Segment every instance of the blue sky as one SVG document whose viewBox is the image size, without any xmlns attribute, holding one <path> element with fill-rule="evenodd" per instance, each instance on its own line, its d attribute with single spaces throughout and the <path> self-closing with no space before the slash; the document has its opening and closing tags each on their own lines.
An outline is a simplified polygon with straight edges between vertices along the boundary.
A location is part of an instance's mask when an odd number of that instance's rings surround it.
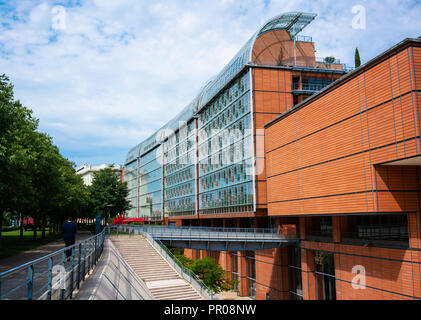
<svg viewBox="0 0 421 320">
<path fill-rule="evenodd" d="M 352 66 L 354 51 L 357 46 L 364 63 L 406 37 L 421 37 L 421 2 L 405 0 L 360 1 L 250 0 L 199 0 L 157 0 L 64 0 L 60 1 L 12 0 L 0 1 L 0 73 L 6 73 L 15 85 L 15 96 L 31 109 L 40 120 L 40 130 L 51 135 L 64 156 L 80 165 L 85 162 L 91 164 L 111 163 L 122 164 L 129 149 L 149 136 L 189 103 L 208 79 L 217 74 L 261 25 L 268 19 L 280 13 L 291 11 L 317 12 L 318 18 L 301 34 L 312 36 L 315 43 L 318 57 L 333 56 Z M 355 15 L 351 10 L 356 6 L 364 6 L 366 13 L 366 29 L 356 29 L 351 25 Z M 65 22 L 58 13 L 62 6 L 65 11 Z"/>
</svg>

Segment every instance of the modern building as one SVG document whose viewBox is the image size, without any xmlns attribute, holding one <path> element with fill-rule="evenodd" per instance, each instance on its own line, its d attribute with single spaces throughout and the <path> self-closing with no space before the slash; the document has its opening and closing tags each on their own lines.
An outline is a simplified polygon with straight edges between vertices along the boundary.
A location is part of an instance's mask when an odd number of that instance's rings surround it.
<svg viewBox="0 0 421 320">
<path fill-rule="evenodd" d="M 295 245 L 268 250 L 228 252 L 185 249 L 185 254 L 192 258 L 210 256 L 216 259 L 232 279 L 238 279 L 238 295 L 261 299 L 397 299 L 420 298 L 420 212 L 417 162 L 420 149 L 418 95 L 421 65 L 420 39 L 406 40 L 353 72 L 338 60 L 315 58 L 315 44 L 310 37 L 300 35 L 301 31 L 316 18 L 315 14 L 294 12 L 280 15 L 264 24 L 220 73 L 205 85 L 194 100 L 174 118 L 149 138 L 130 151 L 125 162 L 124 181 L 128 182 L 133 209 L 125 215 L 180 226 L 194 226 L 276 228 L 296 239 Z M 367 275 L 365 290 L 355 289 L 352 285 L 356 270 Z"/>
<path fill-rule="evenodd" d="M 275 119 L 265 126 L 268 205 L 268 216 L 281 226 L 294 225 L 300 246 L 281 250 L 288 258 L 280 262 L 289 271 L 290 282 L 285 281 L 279 289 L 299 299 L 421 299 L 421 228 L 420 211 L 421 145 L 420 141 L 421 73 L 421 39 L 406 39 Z M 365 287 L 355 284 L 354 278 L 363 274 Z M 262 286 L 260 296 L 268 290 Z"/>
<path fill-rule="evenodd" d="M 97 166 L 96 166 L 84 164 L 83 165 L 76 168 L 76 174 L 81 175 L 82 175 L 83 180 L 84 184 L 88 186 L 92 184 L 94 177 L 94 173 L 104 169 L 107 168 L 112 168 L 114 172 L 118 172 L 121 178 L 122 178 L 122 173 L 123 171 L 122 166 L 118 165 L 110 165 L 104 164 Z"/>
<path fill-rule="evenodd" d="M 152 220 L 167 220 L 178 224 L 196 222 L 199 218 L 210 220 L 216 218 L 252 218 L 247 223 L 252 223 L 254 218 L 267 216 L 266 185 L 264 170 L 264 142 L 263 125 L 345 74 L 348 69 L 338 61 L 325 62 L 315 57 L 315 46 L 311 37 L 299 36 L 300 32 L 315 18 L 316 14 L 288 13 L 273 18 L 260 28 L 220 73 L 207 83 L 191 103 L 158 131 L 129 152 L 125 164 L 124 180 L 128 183 L 133 209 L 126 215 Z"/>
</svg>

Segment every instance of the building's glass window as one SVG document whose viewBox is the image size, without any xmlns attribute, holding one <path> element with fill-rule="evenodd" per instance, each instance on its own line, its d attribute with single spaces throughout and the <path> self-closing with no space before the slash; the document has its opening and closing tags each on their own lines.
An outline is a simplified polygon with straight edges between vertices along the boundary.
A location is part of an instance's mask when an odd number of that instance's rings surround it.
<svg viewBox="0 0 421 320">
<path fill-rule="evenodd" d="M 335 273 L 334 254 L 316 251 L 314 255 L 315 270 L 316 286 L 316 298 L 319 300 L 336 300 L 336 286 L 335 282 L 336 280 Z"/>
<path fill-rule="evenodd" d="M 347 216 L 347 227 L 346 231 L 342 233 L 342 238 L 344 242 L 351 240 L 358 240 L 365 241 L 367 244 L 385 246 L 392 245 L 390 246 L 409 247 L 409 240 L 407 216 L 406 214 L 393 214 L 389 215 L 375 215 L 353 216 Z"/>
<path fill-rule="evenodd" d="M 303 300 L 302 283 L 302 279 L 301 256 L 301 252 L 300 248 L 296 247 L 288 247 L 288 265 L 289 287 L 289 296 L 290 300 Z"/>
<path fill-rule="evenodd" d="M 223 92 L 200 113 L 199 120 L 198 146 L 199 152 L 199 214 L 231 213 L 253 211 L 253 177 L 250 170 L 253 164 L 253 143 L 251 107 L 250 108 L 249 72 L 241 76 L 227 89 Z"/>
<path fill-rule="evenodd" d="M 193 120 L 183 126 L 169 138 L 164 144 L 164 167 L 165 177 L 164 181 L 165 189 L 164 199 L 165 207 L 165 212 L 169 217 L 180 216 L 188 216 L 196 214 L 196 168 L 195 170 L 196 158 L 195 154 L 196 148 L 196 122 Z"/>
<path fill-rule="evenodd" d="M 157 148 L 153 149 L 141 157 L 140 157 L 139 180 L 139 187 L 138 191 L 139 197 L 139 206 L 138 210 L 140 218 L 147 220 L 162 220 L 162 165 L 161 167 L 162 149 L 160 145 Z"/>
<path fill-rule="evenodd" d="M 238 293 L 238 284 L 239 280 L 238 265 L 238 255 L 234 253 L 232 253 L 230 254 L 231 264 L 231 280 L 235 281 L 234 282 L 234 291 Z"/>
<path fill-rule="evenodd" d="M 320 217 L 314 216 L 316 217 L 310 217 L 311 221 L 311 228 L 308 236 L 309 240 L 332 240 L 333 238 L 333 232 L 332 217 Z"/>
<path fill-rule="evenodd" d="M 137 182 L 138 176 L 138 160 L 134 160 L 134 161 L 126 165 L 124 172 L 124 181 L 127 182 L 128 192 L 127 200 L 131 203 L 132 208 L 125 213 L 126 217 L 137 218 L 138 216 L 138 180 Z"/>
<path fill-rule="evenodd" d="M 301 90 L 306 91 L 319 91 L 321 90 L 332 83 L 332 79 L 320 78 L 302 78 Z"/>
<path fill-rule="evenodd" d="M 247 251 L 246 254 L 246 265 L 247 291 L 247 295 L 255 300 L 256 296 L 256 278 L 255 259 L 255 255 L 254 251 Z"/>
</svg>

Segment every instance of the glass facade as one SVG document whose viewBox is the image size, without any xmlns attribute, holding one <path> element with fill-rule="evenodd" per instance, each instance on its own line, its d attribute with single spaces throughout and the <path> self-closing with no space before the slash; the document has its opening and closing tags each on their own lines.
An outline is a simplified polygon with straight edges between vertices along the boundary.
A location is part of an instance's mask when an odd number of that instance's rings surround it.
<svg viewBox="0 0 421 320">
<path fill-rule="evenodd" d="M 132 207 L 130 210 L 126 211 L 126 217 L 137 217 L 138 209 L 138 160 L 135 160 L 130 163 L 126 165 L 124 172 L 124 181 L 127 182 L 128 190 L 128 195 L 127 200 L 129 200 Z"/>
<path fill-rule="evenodd" d="M 155 220 L 162 220 L 162 146 L 159 146 L 140 157 L 139 178 L 139 217 L 144 219 Z"/>
<path fill-rule="evenodd" d="M 150 220 L 162 217 L 163 211 L 169 217 L 194 215 L 198 213 L 207 214 L 250 212 L 254 211 L 254 155 L 252 105 L 250 85 L 251 73 L 249 66 L 253 64 L 253 49 L 257 38 L 264 34 L 273 30 L 287 30 L 293 37 L 314 19 L 314 14 L 293 12 L 279 15 L 270 20 L 254 34 L 233 58 L 216 76 L 206 83 L 197 96 L 175 117 L 150 137 L 131 150 L 127 155 L 125 181 L 130 182 L 129 198 L 134 208 L 125 214 L 134 217 L 138 216 Z M 156 148 L 163 152 L 165 177 L 163 177 L 158 163 L 149 154 Z M 186 124 L 180 128 L 179 122 Z"/>
<path fill-rule="evenodd" d="M 196 215 L 196 151 L 197 147 L 196 138 L 196 121 L 192 121 L 187 124 L 182 126 L 176 133 L 172 134 L 164 144 L 164 152 L 165 194 L 165 212 L 169 217 L 176 216 L 181 216 Z"/>
<path fill-rule="evenodd" d="M 238 77 L 229 88 L 223 91 L 202 110 L 199 116 L 198 128 L 199 172 L 199 214 L 208 214 L 238 212 L 253 211 L 253 180 L 252 171 L 254 160 L 251 104 L 250 91 L 250 74 L 248 72 Z"/>
</svg>

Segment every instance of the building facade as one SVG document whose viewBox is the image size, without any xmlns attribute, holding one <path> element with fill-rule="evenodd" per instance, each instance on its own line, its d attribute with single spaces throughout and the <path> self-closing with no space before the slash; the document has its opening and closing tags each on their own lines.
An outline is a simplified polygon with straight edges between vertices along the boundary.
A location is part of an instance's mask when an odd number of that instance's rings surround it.
<svg viewBox="0 0 421 320">
<path fill-rule="evenodd" d="M 216 218 L 251 218 L 267 216 L 266 183 L 264 168 L 264 134 L 263 125 L 345 74 L 347 70 L 339 61 L 326 62 L 315 57 L 315 45 L 310 38 L 298 35 L 317 15 L 295 12 L 280 15 L 270 20 L 260 28 L 220 73 L 206 84 L 191 103 L 159 130 L 128 153 L 125 164 L 124 180 L 129 185 L 129 198 L 133 207 L 127 216 L 155 220 L 165 220 L 170 223 L 183 224 L 198 223 L 198 219 L 208 219 L 207 223 Z"/>
<path fill-rule="evenodd" d="M 94 173 L 104 169 L 107 168 L 112 168 L 114 172 L 118 172 L 121 178 L 122 178 L 122 174 L 123 170 L 122 166 L 118 165 L 110 165 L 104 164 L 97 166 L 96 166 L 84 164 L 83 165 L 78 167 L 75 169 L 76 173 L 77 174 L 82 176 L 84 184 L 88 186 L 92 184 L 94 177 Z"/>
<path fill-rule="evenodd" d="M 279 224 L 292 223 L 296 226 L 297 236 L 301 239 L 299 248 L 295 253 L 297 272 L 301 273 L 301 283 L 290 286 L 289 291 L 304 299 L 421 299 L 420 222 L 420 180 L 421 150 L 420 137 L 421 39 L 406 39 L 400 43 L 322 91 L 266 125 L 266 162 L 268 185 L 268 216 L 277 220 Z M 353 280 L 360 271 L 364 274 L 364 288 Z"/>
<path fill-rule="evenodd" d="M 129 186 L 133 208 L 128 215 L 183 226 L 275 228 L 299 240 L 298 244 L 269 250 L 228 252 L 185 249 L 185 254 L 192 258 L 208 256 L 215 258 L 231 278 L 238 280 L 238 295 L 261 299 L 420 299 L 420 242 L 420 137 L 420 103 L 421 55 L 419 39 L 407 39 L 356 70 L 351 71 L 338 61 L 317 59 L 312 39 L 299 34 L 317 15 L 294 12 L 280 15 L 265 23 L 221 72 L 204 86 L 196 98 L 178 115 L 148 139 L 131 150 L 127 156 L 124 174 Z"/>
</svg>

